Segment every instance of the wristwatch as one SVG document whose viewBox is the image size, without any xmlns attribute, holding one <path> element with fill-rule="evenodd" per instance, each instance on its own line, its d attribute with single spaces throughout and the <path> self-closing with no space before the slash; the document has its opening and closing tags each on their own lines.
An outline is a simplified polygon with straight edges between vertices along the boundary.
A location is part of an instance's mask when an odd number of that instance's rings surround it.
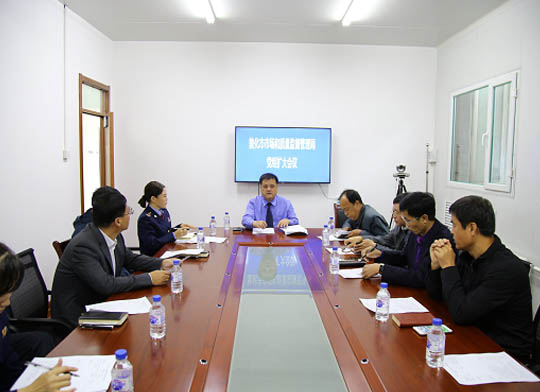
<svg viewBox="0 0 540 392">
<path fill-rule="evenodd" d="M 384 269 L 385 264 L 384 266 L 384 264 L 379 264 L 379 274 L 382 274 Z"/>
</svg>

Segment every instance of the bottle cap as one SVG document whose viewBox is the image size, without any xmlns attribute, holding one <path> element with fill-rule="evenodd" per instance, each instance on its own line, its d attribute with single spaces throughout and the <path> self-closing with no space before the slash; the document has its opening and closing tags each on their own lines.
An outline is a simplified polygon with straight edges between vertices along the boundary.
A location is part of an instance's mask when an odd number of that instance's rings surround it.
<svg viewBox="0 0 540 392">
<path fill-rule="evenodd" d="M 119 349 L 115 351 L 115 354 L 116 360 L 122 360 L 126 358 L 127 356 L 127 350 L 125 349 Z"/>
<path fill-rule="evenodd" d="M 159 295 L 154 295 L 153 297 L 153 301 L 156 302 L 160 302 L 161 300 L 161 296 Z"/>
<path fill-rule="evenodd" d="M 199 232 L 200 231 L 204 229 L 201 227 L 198 228 Z"/>
<path fill-rule="evenodd" d="M 385 282 L 381 282 L 381 283 L 380 287 L 383 288 L 388 288 L 388 283 Z"/>
<path fill-rule="evenodd" d="M 225 211 L 225 215 L 228 215 L 230 213 L 226 212 Z"/>
<path fill-rule="evenodd" d="M 329 217 L 330 220 L 333 220 L 335 218 L 333 217 Z"/>
<path fill-rule="evenodd" d="M 328 225 L 324 225 L 324 228 L 328 228 Z"/>
<path fill-rule="evenodd" d="M 432 322 L 434 326 L 441 326 L 442 324 L 442 320 L 439 318 L 433 318 Z"/>
<path fill-rule="evenodd" d="M 337 251 L 338 248 L 337 247 L 333 247 L 333 251 Z"/>
<path fill-rule="evenodd" d="M 211 219 L 215 219 L 215 216 L 211 216 Z"/>
<path fill-rule="evenodd" d="M 179 265 L 179 261 L 180 262 L 178 259 L 174 259 L 176 260 L 173 260 L 173 264 L 175 265 Z"/>
</svg>

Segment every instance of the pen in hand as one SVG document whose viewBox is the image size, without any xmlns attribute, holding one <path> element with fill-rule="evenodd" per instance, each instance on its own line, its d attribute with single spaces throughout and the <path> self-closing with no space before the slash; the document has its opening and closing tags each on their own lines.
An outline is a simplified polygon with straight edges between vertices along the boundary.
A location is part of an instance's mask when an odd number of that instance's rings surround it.
<svg viewBox="0 0 540 392">
<path fill-rule="evenodd" d="M 37 363 L 29 361 L 27 361 L 26 360 L 25 365 L 31 365 L 35 367 L 38 367 L 49 370 L 49 371 L 53 369 L 53 367 L 51 367 Z M 79 375 L 72 372 L 68 372 L 71 376 L 80 377 Z"/>
</svg>

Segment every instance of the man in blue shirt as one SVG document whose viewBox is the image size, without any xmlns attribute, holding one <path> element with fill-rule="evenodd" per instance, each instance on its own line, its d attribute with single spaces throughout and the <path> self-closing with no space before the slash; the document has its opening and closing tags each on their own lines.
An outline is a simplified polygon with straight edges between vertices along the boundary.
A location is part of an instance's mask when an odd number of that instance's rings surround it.
<svg viewBox="0 0 540 392">
<path fill-rule="evenodd" d="M 290 225 L 297 225 L 299 221 L 296 215 L 293 207 L 290 201 L 278 195 L 277 196 L 279 182 L 277 176 L 271 173 L 265 173 L 260 177 L 259 182 L 261 189 L 261 195 L 254 198 L 249 201 L 246 211 L 242 219 L 242 225 L 247 228 L 286 227 Z"/>
</svg>

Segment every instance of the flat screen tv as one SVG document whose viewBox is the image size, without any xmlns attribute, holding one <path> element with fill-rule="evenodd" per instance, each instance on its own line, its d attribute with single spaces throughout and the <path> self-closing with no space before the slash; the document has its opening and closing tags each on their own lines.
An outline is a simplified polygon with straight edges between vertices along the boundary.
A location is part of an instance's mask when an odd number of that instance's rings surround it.
<svg viewBox="0 0 540 392">
<path fill-rule="evenodd" d="M 258 182 L 260 176 L 264 173 L 271 172 L 278 176 L 280 183 L 330 183 L 331 175 L 331 128 L 285 127 L 271 127 L 237 126 L 235 132 L 235 182 Z"/>
</svg>

